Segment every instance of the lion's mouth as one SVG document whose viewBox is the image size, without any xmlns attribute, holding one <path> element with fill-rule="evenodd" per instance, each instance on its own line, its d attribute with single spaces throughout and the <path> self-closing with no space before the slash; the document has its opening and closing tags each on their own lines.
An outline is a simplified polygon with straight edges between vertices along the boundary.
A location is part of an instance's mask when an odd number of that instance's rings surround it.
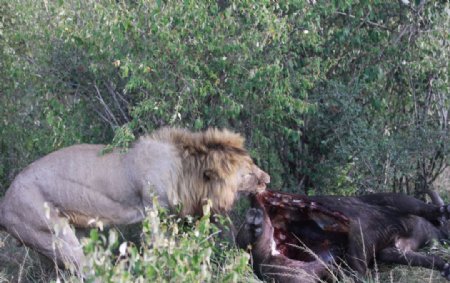
<svg viewBox="0 0 450 283">
<path fill-rule="evenodd" d="M 259 182 L 257 186 L 257 193 L 260 193 L 266 190 L 267 186 L 266 187 L 266 183 L 262 182 Z"/>
<path fill-rule="evenodd" d="M 259 207 L 263 208 L 267 214 L 273 227 L 273 239 L 275 243 L 275 248 L 277 252 L 293 260 L 308 262 L 314 261 L 319 258 L 326 263 L 329 263 L 341 256 L 343 248 L 347 245 L 349 226 L 349 219 L 337 212 L 330 211 L 318 203 L 310 201 L 307 196 L 276 192 L 267 190 L 256 195 L 255 199 Z"/>
</svg>

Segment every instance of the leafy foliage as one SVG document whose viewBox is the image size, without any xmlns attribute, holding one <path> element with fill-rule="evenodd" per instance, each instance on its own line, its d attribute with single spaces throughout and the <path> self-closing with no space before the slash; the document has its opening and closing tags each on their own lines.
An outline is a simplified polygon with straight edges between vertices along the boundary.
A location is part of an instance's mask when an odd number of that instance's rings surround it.
<svg viewBox="0 0 450 283">
<path fill-rule="evenodd" d="M 393 190 L 414 194 L 433 188 L 433 182 L 449 164 L 449 55 L 450 7 L 448 1 L 388 1 L 384 0 L 312 1 L 220 0 L 216 1 L 130 0 L 43 1 L 21 0 L 12 1 L 0 0 L 0 196 L 5 191 L 16 174 L 32 161 L 56 149 L 76 143 L 107 143 L 125 148 L 138 136 L 165 125 L 186 127 L 196 130 L 208 127 L 228 127 L 246 135 L 248 147 L 257 163 L 271 174 L 271 187 L 300 192 L 348 194 Z M 177 220 L 153 211 L 144 226 L 146 238 L 142 249 L 129 244 L 117 262 L 108 260 L 120 246 L 113 232 L 108 240 L 94 232 L 86 248 L 91 256 L 92 278 L 99 276 L 109 281 L 185 279 L 183 272 L 193 281 L 248 281 L 246 257 L 238 251 L 226 249 L 226 253 L 216 253 L 215 227 L 205 217 L 194 224 L 194 230 L 185 230 Z"/>
<path fill-rule="evenodd" d="M 412 193 L 428 188 L 448 163 L 448 115 L 449 101 L 448 70 L 449 5 L 444 1 L 319 1 L 274 2 L 266 1 L 122 1 L 35 1 L 1 1 L 1 74 L 2 90 L 0 115 L 1 155 L 0 177 L 5 188 L 18 170 L 37 157 L 62 146 L 79 142 L 108 142 L 117 133 L 114 143 L 126 146 L 132 137 L 165 125 L 202 129 L 211 126 L 232 128 L 245 134 L 248 145 L 258 163 L 271 173 L 273 187 L 293 190 L 341 192 L 400 190 Z"/>
<path fill-rule="evenodd" d="M 245 134 L 248 146 L 258 163 L 271 173 L 273 187 L 320 192 L 347 192 L 389 190 L 395 189 L 413 193 L 429 187 L 448 162 L 448 67 L 449 5 L 444 1 L 399 2 L 385 1 L 278 2 L 262 1 L 118 1 L 43 1 L 20 0 L 13 2 L 1 1 L 2 86 L 0 131 L 2 152 L 0 172 L 2 182 L 6 187 L 17 171 L 38 156 L 60 147 L 78 142 L 109 142 L 116 132 L 114 144 L 127 145 L 133 137 L 164 125 L 172 125 L 200 129 L 210 126 L 232 128 Z"/>
<path fill-rule="evenodd" d="M 129 242 L 120 242 L 116 230 L 109 231 L 109 236 L 105 237 L 96 230 L 91 230 L 90 236 L 85 243 L 85 252 L 88 258 L 86 278 L 88 282 L 101 279 L 102 282 L 235 282 L 257 281 L 252 273 L 251 267 L 248 265 L 249 255 L 244 252 L 233 249 L 218 236 L 220 231 L 215 224 L 211 223 L 208 211 L 203 218 L 197 220 L 191 219 L 184 220 L 168 215 L 166 210 L 160 209 L 155 201 L 154 207 L 150 209 L 143 224 L 142 237 L 143 241 L 139 247 Z M 208 210 L 208 205 L 204 208 Z"/>
</svg>

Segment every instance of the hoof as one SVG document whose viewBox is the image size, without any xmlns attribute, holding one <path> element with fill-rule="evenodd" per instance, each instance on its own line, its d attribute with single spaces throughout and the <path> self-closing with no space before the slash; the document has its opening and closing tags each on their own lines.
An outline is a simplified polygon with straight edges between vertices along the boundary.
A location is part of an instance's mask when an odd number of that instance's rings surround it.
<svg viewBox="0 0 450 283">
<path fill-rule="evenodd" d="M 446 219 L 444 220 L 450 220 L 450 205 L 443 205 L 445 206 L 441 206 L 439 212 L 440 210 L 441 216 L 442 217 Z"/>
<path fill-rule="evenodd" d="M 260 209 L 252 208 L 247 211 L 246 218 L 246 222 L 248 229 L 253 232 L 252 233 L 255 238 L 257 238 L 262 235 L 263 229 L 264 212 Z"/>
</svg>

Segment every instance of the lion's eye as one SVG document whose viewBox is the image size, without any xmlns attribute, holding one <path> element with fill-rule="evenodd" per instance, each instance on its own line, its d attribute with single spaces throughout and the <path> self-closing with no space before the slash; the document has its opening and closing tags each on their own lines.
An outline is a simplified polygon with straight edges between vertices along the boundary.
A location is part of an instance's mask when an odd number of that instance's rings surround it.
<svg viewBox="0 0 450 283">
<path fill-rule="evenodd" d="M 205 182 L 212 181 L 212 180 L 216 180 L 218 179 L 218 175 L 215 171 L 211 170 L 208 169 L 203 172 L 203 178 Z"/>
<path fill-rule="evenodd" d="M 203 179 L 206 181 L 210 181 L 211 179 L 211 177 L 205 172 L 203 175 Z"/>
</svg>

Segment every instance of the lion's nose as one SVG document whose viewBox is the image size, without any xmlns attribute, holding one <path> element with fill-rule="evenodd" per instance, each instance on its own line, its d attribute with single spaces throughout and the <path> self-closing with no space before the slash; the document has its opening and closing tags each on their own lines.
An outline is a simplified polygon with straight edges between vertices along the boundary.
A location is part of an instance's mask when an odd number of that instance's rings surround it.
<svg viewBox="0 0 450 283">
<path fill-rule="evenodd" d="M 258 183 L 261 185 L 270 183 L 270 175 L 268 174 L 257 166 L 255 165 L 253 165 L 253 170 L 254 174 L 258 177 Z"/>
<path fill-rule="evenodd" d="M 258 179 L 258 187 L 259 185 L 260 189 L 265 190 L 266 188 L 266 183 L 267 185 L 270 181 L 270 177 L 267 173 L 263 172 L 262 173 Z"/>
<path fill-rule="evenodd" d="M 263 182 L 267 184 L 270 183 L 270 175 L 264 172 L 263 171 L 263 176 L 262 178 Z"/>
</svg>

